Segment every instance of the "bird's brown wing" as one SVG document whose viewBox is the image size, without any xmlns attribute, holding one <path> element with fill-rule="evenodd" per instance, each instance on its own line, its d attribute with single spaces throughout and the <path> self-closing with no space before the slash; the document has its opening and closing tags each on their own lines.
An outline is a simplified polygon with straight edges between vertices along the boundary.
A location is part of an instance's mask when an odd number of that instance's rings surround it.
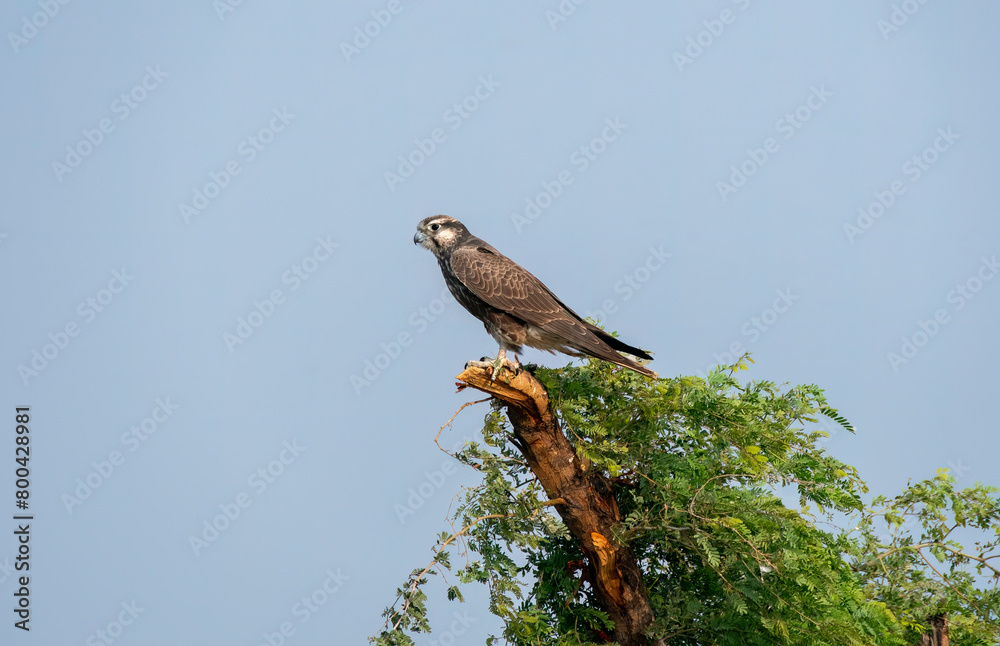
<svg viewBox="0 0 1000 646">
<path fill-rule="evenodd" d="M 460 247 L 452 253 L 450 261 L 452 272 L 474 294 L 491 306 L 564 339 L 568 344 L 594 356 L 619 363 L 620 356 L 598 335 L 614 338 L 588 323 L 558 299 L 542 282 L 526 270 L 488 245 L 484 243 Z M 648 358 L 644 352 L 619 342 L 622 350 Z"/>
</svg>

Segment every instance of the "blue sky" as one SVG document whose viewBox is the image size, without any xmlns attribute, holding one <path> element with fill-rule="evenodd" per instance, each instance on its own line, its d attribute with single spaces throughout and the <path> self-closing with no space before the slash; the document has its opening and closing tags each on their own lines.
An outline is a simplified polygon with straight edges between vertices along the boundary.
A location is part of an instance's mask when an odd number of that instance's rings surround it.
<svg viewBox="0 0 1000 646">
<path fill-rule="evenodd" d="M 425 564 L 453 497 L 476 478 L 454 467 L 432 442 L 439 428 L 472 393 L 455 394 L 454 378 L 466 360 L 497 352 L 481 325 L 448 298 L 434 258 L 411 242 L 418 220 L 447 213 L 534 273 L 575 310 L 599 316 L 627 342 L 654 351 L 660 375 L 699 374 L 743 351 L 753 352 L 752 378 L 821 385 L 859 434 L 835 433 L 828 446 L 884 494 L 948 466 L 963 484 L 1000 482 L 996 426 L 1000 229 L 997 216 L 997 5 L 989 2 L 859 2 L 783 4 L 747 0 L 692 3 L 547 1 L 527 4 L 383 2 L 273 5 L 252 1 L 116 5 L 38 0 L 7 3 L 0 12 L 6 43 L 0 64 L 7 91 L 0 105 L 4 135 L 0 256 L 3 337 L 0 378 L 5 423 L 0 498 L 14 516 L 15 406 L 30 406 L 31 632 L 23 635 L 10 614 L 0 627 L 3 643 L 179 643 L 362 643 L 410 569 Z M 496 627 L 478 590 L 465 605 L 433 603 L 439 635 L 474 644 Z M 18 543 L 12 518 L 0 541 L 0 595 L 13 600 Z M 441 437 L 448 447 L 476 435 L 485 408 L 467 409 Z M 557 367 L 568 359 L 531 352 L 524 359 Z"/>
</svg>

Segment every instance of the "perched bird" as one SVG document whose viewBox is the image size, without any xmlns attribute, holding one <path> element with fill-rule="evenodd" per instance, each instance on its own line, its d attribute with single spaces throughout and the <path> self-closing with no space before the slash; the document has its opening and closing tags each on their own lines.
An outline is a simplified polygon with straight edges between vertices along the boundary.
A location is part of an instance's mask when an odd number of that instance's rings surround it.
<svg viewBox="0 0 1000 646">
<path fill-rule="evenodd" d="M 487 331 L 499 344 L 500 348 L 494 368 L 507 363 L 516 371 L 520 367 L 516 357 L 527 346 L 551 352 L 557 351 L 574 356 L 591 356 L 628 368 L 648 377 L 657 377 L 656 372 L 618 353 L 624 352 L 646 360 L 653 359 L 646 351 L 630 346 L 584 320 L 567 306 L 533 275 L 482 240 L 472 235 L 462 223 L 448 216 L 438 215 L 424 219 L 418 224 L 414 242 L 428 249 L 436 256 L 448 287 L 458 302 L 474 316 L 482 321 Z M 513 362 L 505 354 L 509 350 L 516 354 Z"/>
</svg>

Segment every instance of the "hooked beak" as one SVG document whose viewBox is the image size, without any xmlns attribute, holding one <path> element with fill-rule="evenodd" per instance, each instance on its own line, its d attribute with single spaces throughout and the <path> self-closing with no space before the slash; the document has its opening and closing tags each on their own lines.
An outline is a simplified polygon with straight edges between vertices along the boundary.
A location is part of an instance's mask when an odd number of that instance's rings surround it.
<svg viewBox="0 0 1000 646">
<path fill-rule="evenodd" d="M 426 234 L 418 230 L 416 234 L 414 235 L 413 240 L 414 244 L 422 244 L 427 238 Z"/>
</svg>

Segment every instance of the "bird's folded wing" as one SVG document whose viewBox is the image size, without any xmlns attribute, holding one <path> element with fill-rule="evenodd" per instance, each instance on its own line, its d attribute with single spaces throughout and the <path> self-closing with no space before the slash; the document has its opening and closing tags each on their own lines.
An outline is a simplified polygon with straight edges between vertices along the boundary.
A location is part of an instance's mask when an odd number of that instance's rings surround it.
<svg viewBox="0 0 1000 646">
<path fill-rule="evenodd" d="M 574 312 L 559 300 L 542 282 L 525 269 L 485 244 L 458 248 L 451 256 L 450 264 L 453 274 L 474 294 L 491 306 L 529 323 L 588 347 L 594 340 L 586 323 Z"/>
</svg>

